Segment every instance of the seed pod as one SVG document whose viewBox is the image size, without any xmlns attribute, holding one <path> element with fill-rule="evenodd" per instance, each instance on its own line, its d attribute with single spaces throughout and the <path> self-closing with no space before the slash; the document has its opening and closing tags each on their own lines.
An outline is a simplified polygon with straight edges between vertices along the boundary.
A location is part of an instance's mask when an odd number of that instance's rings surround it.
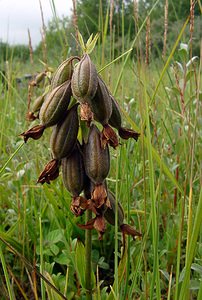
<svg viewBox="0 0 202 300">
<path fill-rule="evenodd" d="M 39 111 L 44 101 L 45 97 L 45 95 L 48 93 L 45 93 L 41 95 L 35 99 L 32 105 L 31 110 L 27 112 L 26 118 L 28 121 L 32 121 L 38 118 L 39 116 Z"/>
<path fill-rule="evenodd" d="M 36 85 L 37 85 L 45 78 L 46 74 L 46 72 L 42 72 L 38 74 L 37 74 L 35 78 Z"/>
<path fill-rule="evenodd" d="M 45 94 L 43 94 L 41 95 L 35 99 L 31 108 L 31 112 L 35 113 L 39 111 L 43 103 L 45 98 Z"/>
<path fill-rule="evenodd" d="M 113 127 L 117 129 L 119 133 L 119 136 L 124 139 L 134 138 L 137 142 L 137 140 L 140 134 L 131 129 L 126 128 L 122 127 L 122 123 L 121 112 L 118 103 L 112 95 L 110 95 L 111 100 L 112 104 L 112 112 L 111 116 L 109 120 L 109 124 Z"/>
<path fill-rule="evenodd" d="M 67 190 L 75 197 L 75 196 L 79 196 L 82 191 L 83 190 L 86 177 L 85 171 L 84 169 L 83 158 L 78 145 L 77 143 L 73 151 L 70 156 L 63 158 L 61 162 L 62 166 L 62 172 L 63 182 Z"/>
<path fill-rule="evenodd" d="M 141 233 L 136 230 L 136 229 L 129 225 L 124 223 L 124 212 L 122 207 L 120 203 L 118 201 L 118 225 L 121 231 L 123 236 L 123 240 L 124 248 L 125 250 L 125 235 L 131 235 L 134 240 L 136 236 L 142 237 L 141 236 L 143 235 Z M 108 206 L 104 213 L 104 216 L 108 223 L 109 223 L 114 226 L 115 224 L 115 215 L 116 205 L 116 201 L 115 197 L 113 193 L 109 191 L 108 194 L 109 199 L 111 207 L 110 209 Z"/>
<path fill-rule="evenodd" d="M 104 126 L 104 125 L 108 124 L 109 119 L 112 113 L 112 102 L 110 98 L 109 92 L 104 82 L 98 76 L 98 84 L 96 93 L 93 99 L 90 100 L 90 106 L 92 111 L 94 115 L 95 120 L 99 122 Z"/>
<path fill-rule="evenodd" d="M 54 158 L 59 160 L 65 157 L 70 155 L 76 143 L 79 125 L 79 123 L 77 111 L 78 103 L 77 103 L 69 110 L 67 111 L 65 116 L 53 129 L 50 142 L 51 149 L 53 157 Z"/>
<path fill-rule="evenodd" d="M 106 211 L 104 212 L 104 216 L 108 223 L 109 223 L 114 226 L 115 224 L 115 220 L 116 200 L 114 194 L 110 191 L 108 191 L 108 196 L 111 207 L 107 207 Z M 119 226 L 123 224 L 124 220 L 124 212 L 122 207 L 120 203 L 118 201 L 118 224 Z"/>
<path fill-rule="evenodd" d="M 66 81 L 71 79 L 73 72 L 73 64 L 72 64 L 74 57 L 71 57 L 61 63 L 55 72 L 51 81 L 51 88 L 52 90 L 58 86 L 59 86 L 65 82 Z"/>
<path fill-rule="evenodd" d="M 53 126 L 59 122 L 65 113 L 67 109 L 70 102 L 71 96 L 71 81 L 67 81 L 64 83 L 47 94 L 46 98 L 40 110 L 39 118 L 40 118 L 41 123 L 47 127 Z"/>
<path fill-rule="evenodd" d="M 93 183 L 97 184 L 102 184 L 104 180 L 107 176 L 109 172 L 110 166 L 110 161 L 108 145 L 104 150 L 101 146 L 101 134 L 97 127 L 95 125 L 91 125 L 87 144 L 84 147 L 84 161 L 85 169 L 86 173 Z"/>
<path fill-rule="evenodd" d="M 97 88 L 98 83 L 98 79 L 97 72 L 95 66 L 92 62 L 88 54 L 85 54 L 81 60 L 76 66 L 73 73 L 71 82 L 72 92 L 75 99 L 82 103 L 89 102 L 95 95 Z"/>
<path fill-rule="evenodd" d="M 109 119 L 109 124 L 113 127 L 117 129 L 119 129 L 121 127 L 122 123 L 122 121 L 120 109 L 118 103 L 112 95 L 110 95 L 110 97 L 112 104 L 112 113 Z"/>
</svg>

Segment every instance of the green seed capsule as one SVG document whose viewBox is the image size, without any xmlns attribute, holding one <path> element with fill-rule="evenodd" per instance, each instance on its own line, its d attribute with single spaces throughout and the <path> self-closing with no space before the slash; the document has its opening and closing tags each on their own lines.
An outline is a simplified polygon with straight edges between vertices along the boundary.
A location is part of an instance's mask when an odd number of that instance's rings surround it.
<svg viewBox="0 0 202 300">
<path fill-rule="evenodd" d="M 61 162 L 62 166 L 62 172 L 63 182 L 67 190 L 71 193 L 73 197 L 75 197 L 79 196 L 83 189 L 86 176 L 85 173 L 84 169 L 83 158 L 80 150 L 78 145 L 77 143 L 74 149 L 74 150 L 69 157 L 67 157 L 63 158 Z"/>
<path fill-rule="evenodd" d="M 115 224 L 115 218 L 116 200 L 114 194 L 110 191 L 108 191 L 108 197 L 111 207 L 112 208 L 108 207 L 107 208 L 104 213 L 104 216 L 108 223 L 114 226 Z M 122 207 L 120 203 L 118 201 L 118 223 L 120 227 L 123 224 L 124 220 L 124 212 Z"/>
<path fill-rule="evenodd" d="M 89 133 L 88 141 L 84 148 L 84 161 L 85 169 L 86 173 L 93 183 L 97 185 L 103 183 L 109 172 L 110 166 L 110 159 L 108 145 L 104 148 L 101 145 L 101 134 L 97 127 L 95 125 L 91 125 Z"/>
<path fill-rule="evenodd" d="M 53 126 L 59 122 L 65 113 L 69 105 L 72 93 L 71 92 L 71 83 L 70 81 L 66 81 L 66 82 L 52 90 L 50 93 L 48 93 L 42 106 L 40 110 L 39 117 L 41 124 L 45 125 L 47 127 Z"/>
<path fill-rule="evenodd" d="M 96 93 L 93 99 L 91 99 L 89 104 L 94 115 L 95 120 L 99 122 L 103 125 L 109 124 L 108 123 L 109 119 L 112 113 L 112 102 L 110 97 L 109 92 L 105 84 L 100 77 L 99 79 L 98 77 L 98 85 Z"/>
<path fill-rule="evenodd" d="M 74 58 L 75 57 L 71 57 L 61 63 L 55 72 L 51 81 L 51 88 L 52 90 L 58 86 L 59 86 L 65 82 L 66 81 L 71 79 L 73 72 L 73 67 L 72 62 Z"/>
<path fill-rule="evenodd" d="M 85 54 L 81 60 L 76 66 L 73 73 L 71 82 L 73 97 L 82 103 L 89 102 L 95 95 L 97 88 L 98 83 L 98 79 L 97 72 L 95 66 L 92 62 L 88 54 Z"/>
<path fill-rule="evenodd" d="M 50 142 L 51 150 L 53 157 L 54 158 L 59 160 L 70 155 L 73 150 L 77 140 L 78 129 L 79 127 L 79 123 L 77 111 L 78 104 L 75 104 L 71 109 L 67 111 L 65 116 L 53 129 Z"/>
</svg>

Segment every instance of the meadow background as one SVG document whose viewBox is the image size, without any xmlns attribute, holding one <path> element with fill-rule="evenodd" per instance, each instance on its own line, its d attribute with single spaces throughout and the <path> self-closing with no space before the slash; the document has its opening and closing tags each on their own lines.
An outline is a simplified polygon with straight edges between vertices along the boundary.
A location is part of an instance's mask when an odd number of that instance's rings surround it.
<svg viewBox="0 0 202 300">
<path fill-rule="evenodd" d="M 53 5 L 53 18 L 47 26 L 42 22 L 42 40 L 36 48 L 32 49 L 31 36 L 29 45 L 10 45 L 0 41 L 0 224 L 0 299 L 7 299 L 147 299 L 202 299 L 202 199 L 201 146 L 202 126 L 201 101 L 202 97 L 201 86 L 201 1 L 185 0 L 155 1 L 150 0 L 100 1 L 81 0 L 74 3 L 74 10 L 72 16 L 59 19 Z M 70 211 L 71 196 L 64 188 L 61 177 L 49 185 L 39 185 L 35 183 L 44 165 L 50 160 L 49 148 L 50 128 L 39 141 L 30 140 L 25 146 L 19 134 L 32 126 L 25 118 L 27 110 L 29 77 L 45 71 L 53 72 L 63 60 L 72 55 L 81 55 L 81 50 L 77 42 L 78 29 L 86 42 L 90 34 L 99 32 L 100 36 L 91 57 L 102 77 L 122 108 L 124 125 L 141 133 L 139 140 L 120 141 L 121 145 L 115 150 L 111 150 L 111 168 L 107 181 L 109 189 L 114 192 L 124 209 L 126 221 L 143 234 L 134 241 L 128 236 L 126 250 L 123 254 L 122 237 L 117 227 L 108 226 L 102 241 L 98 240 L 97 232 L 92 231 L 92 292 L 86 294 L 85 268 L 85 232 L 75 224 L 85 222 L 84 217 L 76 218 Z M 49 79 L 47 78 L 33 90 L 32 99 L 43 93 Z"/>
</svg>

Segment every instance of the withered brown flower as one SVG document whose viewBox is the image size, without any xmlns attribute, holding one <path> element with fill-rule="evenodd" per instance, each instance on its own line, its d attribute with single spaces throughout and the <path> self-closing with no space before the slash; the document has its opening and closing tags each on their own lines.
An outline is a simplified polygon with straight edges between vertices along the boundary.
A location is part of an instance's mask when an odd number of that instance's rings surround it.
<svg viewBox="0 0 202 300">
<path fill-rule="evenodd" d="M 28 130 L 20 134 L 20 136 L 23 136 L 24 140 L 25 144 L 29 138 L 31 138 L 35 140 L 39 139 L 42 136 L 45 129 L 46 128 L 45 125 L 37 125 Z"/>
<path fill-rule="evenodd" d="M 37 183 L 41 183 L 42 184 L 46 183 L 50 184 L 50 181 L 52 181 L 56 179 L 59 175 L 59 161 L 57 159 L 53 159 L 46 165 L 44 169 L 39 176 Z"/>
</svg>

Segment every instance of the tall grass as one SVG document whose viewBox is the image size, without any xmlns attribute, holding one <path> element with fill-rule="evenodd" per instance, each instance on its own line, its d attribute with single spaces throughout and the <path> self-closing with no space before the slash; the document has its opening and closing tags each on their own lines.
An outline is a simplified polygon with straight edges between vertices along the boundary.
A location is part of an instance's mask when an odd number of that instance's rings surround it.
<svg viewBox="0 0 202 300">
<path fill-rule="evenodd" d="M 201 275 L 201 226 L 202 202 L 200 156 L 201 131 L 200 126 L 201 99 L 200 84 L 201 60 L 190 57 L 190 48 L 180 47 L 180 42 L 189 43 L 182 39 L 185 30 L 189 24 L 189 15 L 171 49 L 166 48 L 163 59 L 152 59 L 148 65 L 144 63 L 145 57 L 138 41 L 145 33 L 146 20 L 136 19 L 138 31 L 133 41 L 128 45 L 124 31 L 124 9 L 121 17 L 122 27 L 122 49 L 119 57 L 114 57 L 116 29 L 110 26 L 110 33 L 107 25 L 113 17 L 109 4 L 106 17 L 103 14 L 100 0 L 99 28 L 103 30 L 96 50 L 92 56 L 100 73 L 121 105 L 125 125 L 141 133 L 139 141 L 123 141 L 117 150 L 112 150 L 110 175 L 107 179 L 108 186 L 116 195 L 116 200 L 121 202 L 124 209 L 126 221 L 136 227 L 143 235 L 142 239 L 127 238 L 125 251 L 123 253 L 122 240 L 118 226 L 118 215 L 116 210 L 115 229 L 108 226 L 102 242 L 98 241 L 96 232 L 92 231 L 92 258 L 88 262 L 93 268 L 90 281 L 87 285 L 93 289 L 92 299 L 199 299 L 202 292 Z M 22 65 L 16 66 L 11 57 L 8 61 L 8 70 L 6 78 L 8 82 L 8 90 L 0 84 L 0 108 L 2 113 L 0 118 L 0 147 L 1 151 L 0 184 L 1 199 L 0 204 L 0 257 L 1 261 L 0 286 L 1 299 L 31 298 L 38 299 L 86 299 L 85 267 L 83 265 L 85 254 L 85 233 L 75 225 L 85 219 L 77 220 L 71 213 L 69 207 L 72 198 L 64 188 L 60 178 L 49 186 L 36 186 L 36 179 L 42 167 L 48 159 L 49 138 L 50 130 L 39 142 L 30 141 L 25 146 L 18 135 L 29 126 L 25 120 L 27 93 L 27 82 L 17 86 L 13 77 Z M 147 15 L 151 16 L 158 7 L 158 0 Z M 105 45 L 110 47 L 111 60 L 106 56 Z M 67 53 L 66 46 L 62 42 L 62 54 Z M 178 81 L 186 83 L 181 90 Z M 54 5 L 52 5 L 56 20 L 57 16 Z M 179 177 L 174 176 L 178 167 Z M 44 86 L 40 85 L 39 92 L 43 91 Z M 173 202 L 176 193 L 176 206 Z M 26 262 L 32 265 L 31 269 Z"/>
</svg>

